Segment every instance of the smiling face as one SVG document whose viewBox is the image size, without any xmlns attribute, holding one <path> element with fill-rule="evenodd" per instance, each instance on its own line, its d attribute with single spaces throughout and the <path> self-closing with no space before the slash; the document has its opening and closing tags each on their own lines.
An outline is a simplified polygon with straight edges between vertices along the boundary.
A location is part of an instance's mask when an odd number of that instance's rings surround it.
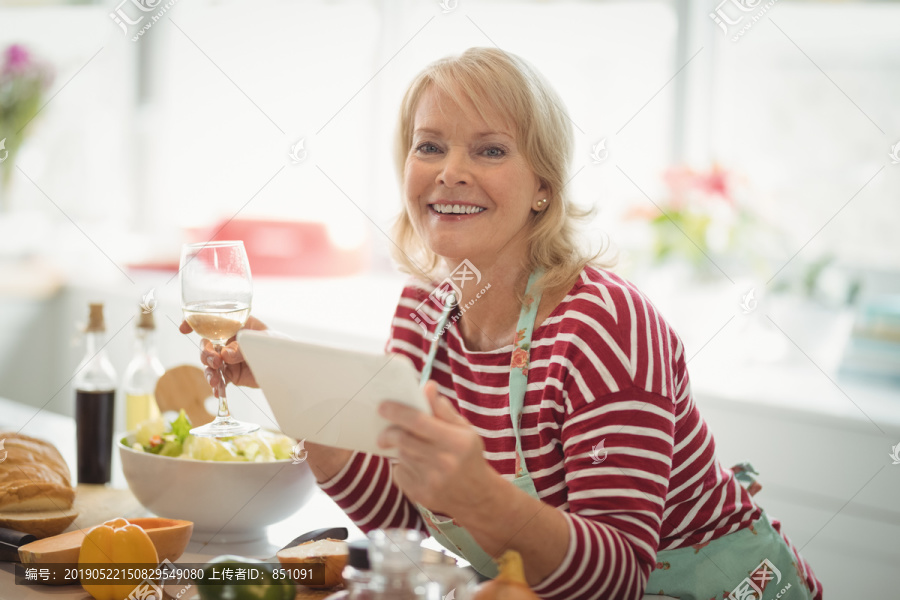
<svg viewBox="0 0 900 600">
<path fill-rule="evenodd" d="M 429 249 L 446 260 L 450 269 L 466 258 L 481 268 L 502 259 L 524 259 L 532 212 L 541 208 L 537 202 L 548 195 L 518 148 L 515 127 L 499 118 L 486 122 L 472 104 L 461 107 L 430 86 L 421 96 L 414 116 L 411 148 L 406 158 L 403 187 L 405 200 L 412 225 Z"/>
</svg>

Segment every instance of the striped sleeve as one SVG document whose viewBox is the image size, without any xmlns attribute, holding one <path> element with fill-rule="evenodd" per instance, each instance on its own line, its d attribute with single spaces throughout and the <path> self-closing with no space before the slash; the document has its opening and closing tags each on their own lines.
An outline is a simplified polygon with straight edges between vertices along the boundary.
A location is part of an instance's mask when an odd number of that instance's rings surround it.
<svg viewBox="0 0 900 600">
<path fill-rule="evenodd" d="M 404 528 L 421 530 L 427 534 L 424 523 L 416 507 L 400 490 L 392 478 L 392 465 L 390 459 L 366 453 L 355 452 L 345 466 L 332 478 L 319 484 L 320 488 L 333 499 L 365 534 L 374 529 Z"/>
<path fill-rule="evenodd" d="M 561 564 L 534 589 L 544 599 L 577 598 L 640 599 L 656 558 L 674 452 L 675 406 L 673 399 L 635 384 L 634 377 L 647 368 L 646 348 L 640 349 L 648 331 L 647 323 L 627 302 L 615 307 L 613 301 L 622 301 L 622 295 L 610 300 L 604 310 L 584 311 L 591 315 L 558 334 L 554 355 L 567 357 L 558 376 L 563 382 L 562 396 L 566 410 L 561 436 L 568 499 L 569 547 Z M 637 354 L 645 364 L 636 369 L 630 358 Z"/>
</svg>

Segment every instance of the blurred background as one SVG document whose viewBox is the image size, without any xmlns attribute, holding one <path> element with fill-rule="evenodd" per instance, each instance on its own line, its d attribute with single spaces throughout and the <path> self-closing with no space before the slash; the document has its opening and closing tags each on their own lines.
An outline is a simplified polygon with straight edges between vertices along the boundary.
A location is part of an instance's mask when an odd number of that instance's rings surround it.
<svg viewBox="0 0 900 600">
<path fill-rule="evenodd" d="M 159 358 L 166 367 L 197 363 L 197 339 L 176 332 L 181 319 L 177 266 L 182 242 L 243 238 L 254 270 L 254 315 L 296 337 L 380 352 L 405 278 L 390 261 L 390 226 L 399 209 L 399 190 L 392 160 L 393 134 L 400 100 L 411 78 L 430 61 L 475 46 L 496 46 L 524 57 L 546 76 L 564 99 L 576 137 L 569 189 L 577 203 L 596 210 L 585 232 L 585 242 L 618 258 L 615 269 L 645 291 L 684 339 L 695 395 L 715 434 L 723 464 L 749 460 L 761 473 L 760 503 L 785 525 L 834 598 L 896 597 L 900 508 L 900 218 L 900 2 L 697 1 L 601 2 L 460 0 L 428 1 L 127 0 L 120 2 L 0 2 L 0 396 L 40 409 L 72 414 L 71 380 L 84 353 L 82 332 L 91 300 L 105 303 L 109 353 L 121 377 L 131 355 L 140 302 L 153 300 Z M 270 417 L 264 397 L 252 391 L 234 391 L 231 402 L 239 419 Z"/>
</svg>

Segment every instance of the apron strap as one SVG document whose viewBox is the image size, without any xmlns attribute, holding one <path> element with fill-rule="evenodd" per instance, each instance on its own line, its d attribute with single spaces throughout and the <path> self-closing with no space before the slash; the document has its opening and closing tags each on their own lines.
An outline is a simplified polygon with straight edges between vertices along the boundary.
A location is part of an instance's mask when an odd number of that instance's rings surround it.
<svg viewBox="0 0 900 600">
<path fill-rule="evenodd" d="M 521 420 L 527 388 L 527 375 L 530 362 L 531 341 L 537 313 L 541 298 L 541 290 L 533 291 L 535 281 L 542 275 L 541 270 L 535 270 L 530 276 L 526 288 L 523 307 L 522 307 L 516 329 L 516 341 L 511 360 L 509 379 L 509 394 L 510 416 L 516 441 L 517 463 L 516 477 L 526 475 L 528 472 L 522 447 L 520 434 Z"/>
</svg>

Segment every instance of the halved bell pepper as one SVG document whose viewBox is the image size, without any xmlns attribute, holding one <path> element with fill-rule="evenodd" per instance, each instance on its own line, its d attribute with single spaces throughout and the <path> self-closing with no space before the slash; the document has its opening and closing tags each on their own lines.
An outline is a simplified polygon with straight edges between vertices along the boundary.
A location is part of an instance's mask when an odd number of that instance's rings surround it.
<svg viewBox="0 0 900 600">
<path fill-rule="evenodd" d="M 79 554 L 79 566 L 91 565 L 95 567 L 102 565 L 147 564 L 149 568 L 158 565 L 158 557 L 155 546 L 143 528 L 129 522 L 122 517 L 104 523 L 91 529 L 83 540 Z M 95 600 L 122 600 L 128 597 L 140 580 L 131 581 L 124 580 L 116 583 L 105 581 L 98 583 L 82 582 L 82 586 Z"/>
</svg>

